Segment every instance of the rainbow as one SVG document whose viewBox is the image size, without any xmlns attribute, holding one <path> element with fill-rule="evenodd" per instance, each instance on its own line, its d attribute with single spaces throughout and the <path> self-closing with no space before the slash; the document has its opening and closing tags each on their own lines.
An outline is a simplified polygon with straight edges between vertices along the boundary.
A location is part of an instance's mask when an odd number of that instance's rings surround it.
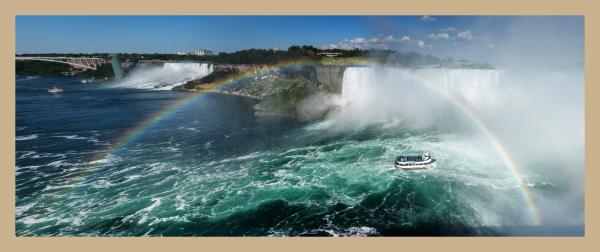
<svg viewBox="0 0 600 252">
<path fill-rule="evenodd" d="M 147 130 L 158 123 L 169 118 L 169 116 L 185 108 L 191 104 L 204 94 L 224 88 L 237 82 L 253 76 L 259 72 L 249 72 L 251 73 L 242 74 L 230 79 L 214 83 L 211 88 L 201 92 L 186 96 L 169 104 L 159 111 L 149 116 L 135 127 L 127 131 L 113 141 L 115 144 L 110 146 L 94 155 L 84 168 L 80 176 L 87 180 L 93 172 L 97 170 L 99 161 L 106 159 L 110 155 L 116 154 L 130 144 L 142 137 Z M 524 179 L 522 171 L 517 164 L 512 158 L 506 148 L 497 136 L 493 132 L 464 101 L 443 91 L 438 85 L 411 72 L 397 68 L 389 68 L 387 69 L 392 69 L 403 75 L 418 81 L 450 101 L 466 115 L 490 140 L 498 153 L 515 178 L 520 188 L 521 195 L 527 204 L 529 212 L 535 225 L 539 225 L 542 221 L 531 192 L 529 191 Z M 315 62 L 301 61 L 290 61 L 271 66 L 283 68 L 286 67 L 303 66 L 313 64 Z M 366 64 L 377 65 L 369 62 L 365 62 Z M 60 195 L 64 196 L 68 195 L 68 192 Z"/>
<path fill-rule="evenodd" d="M 86 182 L 102 163 L 106 159 L 112 155 L 117 154 L 130 144 L 135 141 L 141 138 L 148 129 L 160 122 L 166 120 L 170 116 L 192 104 L 205 94 L 221 89 L 254 76 L 259 73 L 268 71 L 274 67 L 284 68 L 287 67 L 294 67 L 310 65 L 314 65 L 313 61 L 296 60 L 294 61 L 286 61 L 269 67 L 260 71 L 252 71 L 234 76 L 230 78 L 213 83 L 208 90 L 206 89 L 201 92 L 196 92 L 173 101 L 160 110 L 148 116 L 136 126 L 128 130 L 112 141 L 114 143 L 99 151 L 89 159 L 79 175 L 72 178 L 71 182 L 76 179 L 81 178 Z M 64 193 L 59 193 L 53 201 L 57 201 L 61 198 L 69 198 L 67 196 L 75 191 L 66 188 Z"/>
<path fill-rule="evenodd" d="M 515 178 L 519 186 L 521 194 L 527 204 L 530 215 L 535 225 L 540 225 L 542 222 L 538 209 L 533 199 L 532 194 L 528 188 L 523 177 L 523 173 L 517 164 L 510 155 L 506 147 L 494 133 L 463 100 L 445 91 L 433 82 L 418 75 L 402 69 L 394 68 L 393 69 L 402 75 L 406 76 L 426 85 L 429 89 L 434 91 L 441 96 L 445 97 L 461 110 L 464 114 L 470 118 L 477 128 L 481 130 L 483 134 L 489 138 L 495 149 L 511 172 Z"/>
<path fill-rule="evenodd" d="M 105 158 L 107 155 L 118 151 L 140 137 L 147 129 L 178 111 L 190 105 L 200 97 L 207 93 L 221 89 L 236 83 L 236 82 L 244 80 L 255 76 L 258 72 L 253 71 L 244 74 L 240 74 L 231 78 L 213 83 L 210 88 L 205 90 L 202 92 L 197 92 L 191 95 L 182 97 L 181 99 L 173 101 L 162 109 L 148 117 L 135 127 L 127 131 L 113 142 L 117 143 L 113 146 L 109 146 L 107 150 L 101 152 L 91 160 L 97 160 Z M 305 61 L 291 61 L 272 66 L 273 67 L 278 67 L 303 66 L 313 64 L 315 62 Z M 265 72 L 271 69 L 261 70 Z"/>
</svg>

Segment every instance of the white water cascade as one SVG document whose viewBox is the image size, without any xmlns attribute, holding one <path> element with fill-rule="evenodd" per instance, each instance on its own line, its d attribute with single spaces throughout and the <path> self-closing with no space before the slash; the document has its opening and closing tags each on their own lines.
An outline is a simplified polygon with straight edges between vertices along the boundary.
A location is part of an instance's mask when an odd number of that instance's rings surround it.
<svg viewBox="0 0 600 252">
<path fill-rule="evenodd" d="M 161 67 L 155 67 L 138 69 L 134 70 L 124 79 L 116 85 L 120 87 L 130 87 L 143 89 L 166 90 L 170 90 L 175 87 L 184 84 L 188 81 L 201 78 L 208 75 L 213 72 L 213 65 L 208 63 L 166 63 Z"/>
<path fill-rule="evenodd" d="M 440 126 L 461 129 L 474 126 L 466 116 L 465 106 L 482 122 L 499 136 L 509 148 L 514 151 L 513 156 L 522 161 L 530 159 L 534 154 L 543 158 L 550 156 L 570 154 L 574 157 L 579 157 L 584 140 L 584 86 L 583 71 L 562 69 L 532 72 L 517 71 L 509 69 L 496 70 L 488 69 L 446 69 L 440 68 L 418 69 L 401 69 L 366 67 L 348 67 L 344 72 L 341 95 L 337 101 L 338 108 L 329 115 L 329 121 L 341 129 L 353 129 L 372 124 L 397 125 L 401 121 L 418 128 L 436 127 Z"/>
<path fill-rule="evenodd" d="M 440 68 L 418 69 L 404 69 L 369 67 L 347 67 L 344 72 L 341 95 L 337 102 L 339 109 L 331 116 L 339 125 L 355 125 L 362 126 L 370 124 L 398 122 L 407 120 L 416 124 L 420 127 L 426 127 L 440 121 L 440 116 L 444 117 L 454 110 L 450 100 L 460 100 L 473 107 L 484 108 L 501 106 L 504 96 L 498 96 L 499 71 L 488 69 L 446 69 Z"/>
<path fill-rule="evenodd" d="M 440 68 L 418 69 L 392 69 L 368 67 L 347 67 L 343 75 L 341 106 L 351 103 L 378 102 L 382 99 L 401 100 L 425 94 L 420 92 L 424 89 L 461 99 L 472 105 L 496 104 L 497 91 L 499 79 L 499 71 L 491 69 L 444 69 Z"/>
</svg>

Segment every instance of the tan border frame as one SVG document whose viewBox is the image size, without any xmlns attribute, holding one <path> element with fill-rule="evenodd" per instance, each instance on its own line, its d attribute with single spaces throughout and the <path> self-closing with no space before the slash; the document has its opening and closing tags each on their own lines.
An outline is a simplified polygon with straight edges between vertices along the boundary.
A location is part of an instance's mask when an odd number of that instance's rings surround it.
<svg viewBox="0 0 600 252">
<path fill-rule="evenodd" d="M 592 99 L 600 93 L 596 84 L 600 78 L 598 71 L 599 47 L 598 30 L 595 34 L 591 28 L 600 26 L 600 1 L 570 0 L 479 0 L 395 0 L 361 1 L 353 0 L 339 1 L 307 0 L 297 1 L 273 0 L 227 0 L 209 1 L 177 0 L 162 1 L 158 0 L 132 0 L 128 2 L 113 0 L 23 0 L 0 3 L 0 9 L 4 46 L 0 48 L 1 56 L 0 109 L 2 120 L 0 127 L 1 136 L 0 155 L 1 168 L 0 183 L 0 250 L 7 251 L 171 251 L 324 251 L 455 251 L 591 251 L 598 246 L 596 234 L 598 226 L 594 222 L 600 203 L 592 198 L 599 193 L 598 174 L 594 168 L 599 166 L 599 158 L 593 154 L 600 151 L 598 135 L 594 130 L 599 128 L 600 119 L 597 112 L 600 101 Z M 586 142 L 585 146 L 586 182 L 585 212 L 586 218 L 586 237 L 566 238 L 536 238 L 514 237 L 454 238 L 450 237 L 420 238 L 391 237 L 379 238 L 185 238 L 37 238 L 15 237 L 15 179 L 15 86 L 14 66 L 15 44 L 15 15 L 237 15 L 439 15 L 585 15 L 585 70 Z"/>
</svg>

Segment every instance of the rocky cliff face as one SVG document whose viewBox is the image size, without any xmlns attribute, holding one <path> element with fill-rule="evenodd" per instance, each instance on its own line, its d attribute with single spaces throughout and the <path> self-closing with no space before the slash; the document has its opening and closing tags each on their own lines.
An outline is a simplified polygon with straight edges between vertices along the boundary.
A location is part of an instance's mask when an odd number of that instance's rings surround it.
<svg viewBox="0 0 600 252">
<path fill-rule="evenodd" d="M 341 93 L 342 87 L 343 76 L 346 66 L 332 65 L 325 65 L 321 66 L 315 66 L 316 76 L 315 74 L 316 79 L 319 83 L 322 88 L 331 92 L 332 93 Z"/>
<path fill-rule="evenodd" d="M 157 67 L 161 67 L 166 63 L 163 61 L 147 61 L 143 60 L 135 61 L 126 60 L 126 61 L 121 62 L 121 68 L 127 72 L 132 70 L 136 68 L 142 68 Z"/>
<path fill-rule="evenodd" d="M 276 114 L 292 116 L 296 114 L 298 106 L 308 98 L 316 95 L 341 93 L 343 77 L 346 66 L 334 65 L 295 66 L 282 68 L 278 67 L 242 65 L 223 65 L 214 65 L 215 70 L 212 74 L 198 80 L 191 81 L 175 89 L 177 90 L 196 91 L 202 92 L 204 91 L 219 92 L 245 96 L 260 99 L 259 103 L 255 107 L 258 115 L 272 115 Z M 235 80 L 230 85 L 222 86 L 218 90 L 214 89 L 216 83 Z"/>
<path fill-rule="evenodd" d="M 266 66 L 243 65 L 215 64 L 214 67 L 215 70 L 213 74 L 198 80 L 192 80 L 177 90 L 198 91 L 204 91 L 212 82 L 235 78 L 241 76 L 251 76 L 241 83 L 224 88 L 227 91 L 237 91 L 250 94 L 256 97 L 263 97 L 272 91 L 281 89 L 277 86 L 278 81 L 285 80 L 300 80 L 304 82 L 308 89 L 315 91 L 321 91 L 331 93 L 340 93 L 343 79 L 343 76 L 346 66 L 336 65 L 319 65 L 282 68 Z"/>
<path fill-rule="evenodd" d="M 326 112 L 315 114 L 302 113 L 301 109 L 307 101 L 315 101 L 322 98 L 330 97 L 331 94 L 340 94 L 342 89 L 343 76 L 346 66 L 324 65 L 314 65 L 312 66 L 303 66 L 275 71 L 248 84 L 240 86 L 241 92 L 251 93 L 256 97 L 261 97 L 261 101 L 255 108 L 258 114 L 269 114 L 278 113 L 284 115 L 298 116 L 305 119 L 315 118 L 320 116 L 324 116 Z"/>
<path fill-rule="evenodd" d="M 346 66 L 324 65 L 314 65 L 312 66 L 302 66 L 287 68 L 274 68 L 267 71 L 259 71 L 259 74 L 242 84 L 233 86 L 231 88 L 241 92 L 251 94 L 256 97 L 263 97 L 276 95 L 288 92 L 290 87 L 289 83 L 294 83 L 293 87 L 297 90 L 301 88 L 305 91 L 297 95 L 308 96 L 318 93 L 326 93 L 337 94 L 341 93 L 342 88 L 343 76 Z"/>
</svg>

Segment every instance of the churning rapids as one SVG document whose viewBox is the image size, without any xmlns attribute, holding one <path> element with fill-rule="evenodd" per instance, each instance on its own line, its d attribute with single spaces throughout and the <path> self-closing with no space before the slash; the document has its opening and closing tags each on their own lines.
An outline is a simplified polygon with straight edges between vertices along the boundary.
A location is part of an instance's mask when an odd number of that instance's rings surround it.
<svg viewBox="0 0 600 252">
<path fill-rule="evenodd" d="M 342 94 L 338 96 L 321 95 L 300 108 L 305 111 L 334 106 L 327 118 L 314 123 L 279 117 L 255 117 L 252 110 L 253 99 L 213 93 L 201 95 L 188 105 L 164 114 L 163 119 L 143 127 L 138 126 L 174 102 L 194 95 L 188 93 L 127 88 L 109 88 L 82 84 L 75 78 L 16 77 L 16 233 L 20 236 L 105 236 L 163 235 L 168 236 L 317 236 L 472 235 L 582 235 L 584 222 L 583 201 L 583 71 L 554 71 L 528 76 L 501 70 L 463 69 L 392 69 L 350 66 L 344 73 Z M 440 163 L 435 169 L 422 171 L 402 171 L 394 168 L 393 161 L 397 154 L 430 151 Z M 55 85 L 66 90 L 63 94 L 51 95 L 45 89 Z M 499 145 L 518 168 L 515 172 L 500 152 Z M 133 128 L 138 131 L 136 137 L 126 137 Z"/>
</svg>

